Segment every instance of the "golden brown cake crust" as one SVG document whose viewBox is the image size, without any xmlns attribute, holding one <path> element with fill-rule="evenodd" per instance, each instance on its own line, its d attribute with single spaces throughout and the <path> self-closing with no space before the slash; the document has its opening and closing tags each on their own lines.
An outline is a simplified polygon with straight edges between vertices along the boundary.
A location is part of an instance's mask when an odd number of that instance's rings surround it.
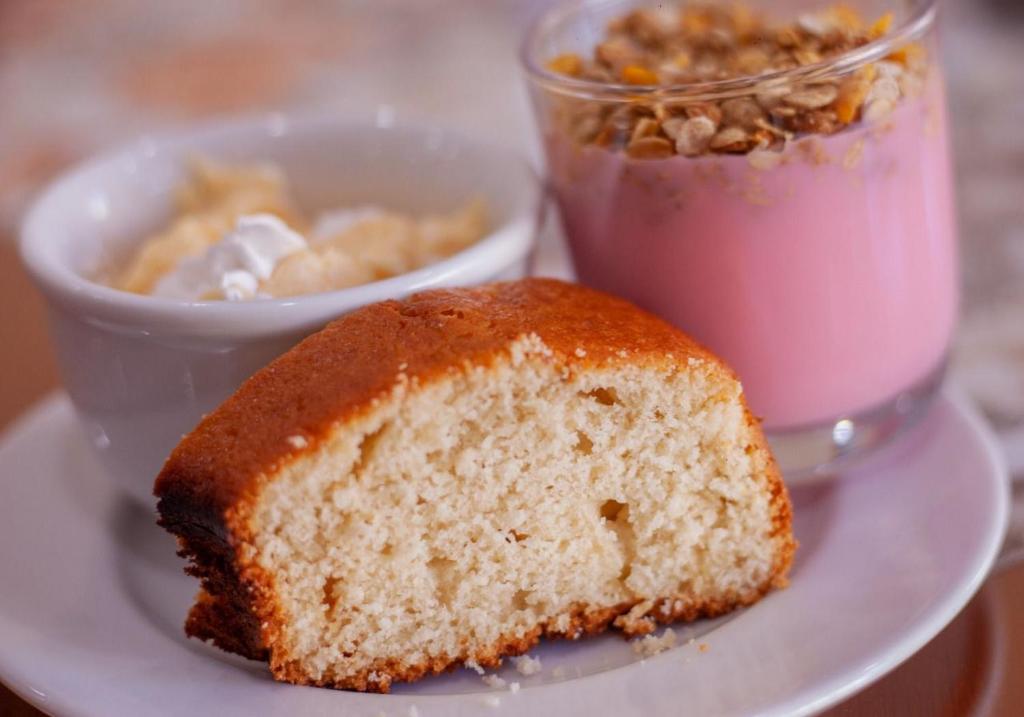
<svg viewBox="0 0 1024 717">
<path fill-rule="evenodd" d="M 537 334 L 566 369 L 583 371 L 617 364 L 684 365 L 692 358 L 708 361 L 730 377 L 733 373 L 717 358 L 672 326 L 625 301 L 584 287 L 550 279 L 529 279 L 474 288 L 423 292 L 403 301 L 388 301 L 361 308 L 335 321 L 254 375 L 175 448 L 155 482 L 161 525 L 179 537 L 182 555 L 193 560 L 190 570 L 204 585 L 185 627 L 189 635 L 211 640 L 222 648 L 255 659 L 269 659 L 276 678 L 297 682 L 308 682 L 286 658 L 272 654 L 280 619 L 271 578 L 238 554 L 237 548 L 249 539 L 247 515 L 264 476 L 271 475 L 293 455 L 310 450 L 329 435 L 333 427 L 372 409 L 373 402 L 390 394 L 403 373 L 409 381 L 425 383 L 465 364 L 486 366 L 506 355 L 510 344 L 524 335 Z M 772 579 L 752 594 L 737 595 L 724 603 L 686 605 L 653 615 L 659 622 L 716 615 L 753 602 L 770 589 L 782 586 L 796 546 L 791 536 L 790 502 L 755 419 L 747 412 L 755 442 L 747 450 L 757 452 L 771 487 L 775 538 L 781 545 Z M 385 682 L 354 681 L 334 687 L 386 691 L 391 680 L 410 680 L 473 658 L 481 665 L 494 663 L 500 656 L 523 653 L 543 634 L 561 634 L 541 626 L 527 637 L 504 640 L 477 655 L 455 656 L 418 666 L 380 665 Z M 581 633 L 598 632 L 631 608 L 629 604 L 592 611 L 582 605 L 570 624 Z"/>
</svg>

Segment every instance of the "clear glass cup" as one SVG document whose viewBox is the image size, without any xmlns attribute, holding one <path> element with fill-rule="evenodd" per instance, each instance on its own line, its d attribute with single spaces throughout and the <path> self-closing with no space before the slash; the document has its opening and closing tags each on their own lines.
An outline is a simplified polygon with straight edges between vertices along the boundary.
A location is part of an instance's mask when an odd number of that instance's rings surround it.
<svg viewBox="0 0 1024 717">
<path fill-rule="evenodd" d="M 827 474 L 850 459 L 877 448 L 919 418 L 941 382 L 958 308 L 958 265 L 944 90 L 934 31 L 935 0 L 846 3 L 869 20 L 891 10 L 894 22 L 882 37 L 826 61 L 735 79 L 652 86 L 574 76 L 550 62 L 569 53 L 589 58 L 611 19 L 646 4 L 619 0 L 573 1 L 554 6 L 529 32 L 521 52 L 546 153 L 548 172 L 579 281 L 630 299 L 675 324 L 722 356 L 740 375 L 752 410 L 762 418 L 788 479 Z M 694 155 L 675 123 L 704 114 L 714 122 L 716 151 Z M 782 21 L 825 7 L 823 2 L 751 0 L 747 6 Z M 724 130 L 750 118 L 751 106 L 761 111 L 734 148 Z M 793 106 L 817 107 L 799 120 L 785 118 Z"/>
</svg>

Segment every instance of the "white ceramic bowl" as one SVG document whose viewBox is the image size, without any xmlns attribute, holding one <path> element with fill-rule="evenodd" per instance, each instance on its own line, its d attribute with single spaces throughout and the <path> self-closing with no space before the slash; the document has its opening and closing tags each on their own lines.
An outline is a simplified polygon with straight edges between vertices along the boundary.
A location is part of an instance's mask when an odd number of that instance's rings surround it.
<svg viewBox="0 0 1024 717">
<path fill-rule="evenodd" d="M 150 503 L 153 478 L 177 441 L 253 372 L 331 319 L 362 305 L 432 287 L 472 284 L 522 275 L 535 237 L 542 188 L 527 163 L 515 153 L 439 128 L 316 117 L 273 115 L 215 125 L 168 137 L 143 140 L 83 164 L 54 183 L 32 206 L 21 229 L 21 252 L 27 267 L 47 299 L 53 338 L 65 385 L 90 440 L 111 477 L 133 496 Z M 485 198 L 493 231 L 479 243 L 447 259 L 407 274 L 349 289 L 285 299 L 263 299 L 244 302 L 189 302 L 141 296 L 112 289 L 91 280 L 101 268 L 123 259 L 130 249 L 171 215 L 173 190 L 185 175 L 184 159 L 197 154 L 221 160 L 269 160 L 283 167 L 300 206 L 312 212 L 341 204 L 374 203 L 416 212 L 451 209 L 478 195 Z"/>
</svg>

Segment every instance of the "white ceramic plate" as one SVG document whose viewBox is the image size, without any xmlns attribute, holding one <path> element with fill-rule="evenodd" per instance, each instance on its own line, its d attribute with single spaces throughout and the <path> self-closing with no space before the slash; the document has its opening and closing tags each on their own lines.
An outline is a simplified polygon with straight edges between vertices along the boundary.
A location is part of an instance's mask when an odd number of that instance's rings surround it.
<svg viewBox="0 0 1024 717">
<path fill-rule="evenodd" d="M 492 689 L 467 670 L 399 687 L 390 695 L 365 695 L 273 683 L 263 665 L 230 656 L 184 636 L 180 625 L 197 585 L 183 574 L 171 539 L 154 525 L 152 515 L 117 495 L 100 473 L 77 431 L 66 397 L 55 395 L 25 416 L 0 443 L 0 677 L 18 693 L 47 712 L 63 715 L 332 715 L 455 716 L 515 714 L 544 715 L 674 715 L 805 714 L 815 712 L 866 686 L 909 656 L 951 620 L 979 586 L 995 555 L 1006 523 L 1007 483 L 997 449 L 975 413 L 959 398 L 946 393 L 920 425 L 886 453 L 836 481 L 796 493 L 796 532 L 801 544 L 790 587 L 733 616 L 678 629 L 679 646 L 641 662 L 618 636 L 540 645 L 542 673 L 524 678 L 507 666 L 500 675 L 521 684 L 518 693 Z"/>
</svg>

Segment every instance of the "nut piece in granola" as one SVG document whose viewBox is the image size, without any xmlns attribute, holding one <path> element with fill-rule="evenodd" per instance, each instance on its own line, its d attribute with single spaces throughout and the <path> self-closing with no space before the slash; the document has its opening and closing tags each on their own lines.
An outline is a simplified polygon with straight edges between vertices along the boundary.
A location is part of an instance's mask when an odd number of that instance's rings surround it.
<svg viewBox="0 0 1024 717">
<path fill-rule="evenodd" d="M 830 83 L 806 87 L 792 92 L 782 98 L 784 103 L 799 109 L 812 110 L 823 108 L 835 101 L 838 95 L 838 88 Z"/>
<path fill-rule="evenodd" d="M 754 99 L 747 97 L 728 99 L 721 103 L 722 121 L 728 125 L 750 128 L 755 127 L 758 121 L 765 119 L 766 113 Z"/>
<path fill-rule="evenodd" d="M 688 119 L 674 118 L 666 121 L 663 126 L 665 133 L 675 141 L 675 149 L 678 154 L 691 157 L 703 154 L 708 148 L 710 142 L 716 131 L 716 124 L 709 118 L 705 116 L 699 116 Z"/>
<path fill-rule="evenodd" d="M 650 137 L 644 137 L 630 142 L 627 148 L 627 152 L 630 157 L 641 159 L 657 159 L 666 158 L 673 155 L 673 145 L 669 140 L 662 137 L 652 136 Z"/>
<path fill-rule="evenodd" d="M 709 147 L 713 150 L 725 153 L 741 153 L 749 149 L 751 138 L 749 134 L 741 128 L 737 127 L 727 127 L 718 132 L 709 142 Z"/>
</svg>

